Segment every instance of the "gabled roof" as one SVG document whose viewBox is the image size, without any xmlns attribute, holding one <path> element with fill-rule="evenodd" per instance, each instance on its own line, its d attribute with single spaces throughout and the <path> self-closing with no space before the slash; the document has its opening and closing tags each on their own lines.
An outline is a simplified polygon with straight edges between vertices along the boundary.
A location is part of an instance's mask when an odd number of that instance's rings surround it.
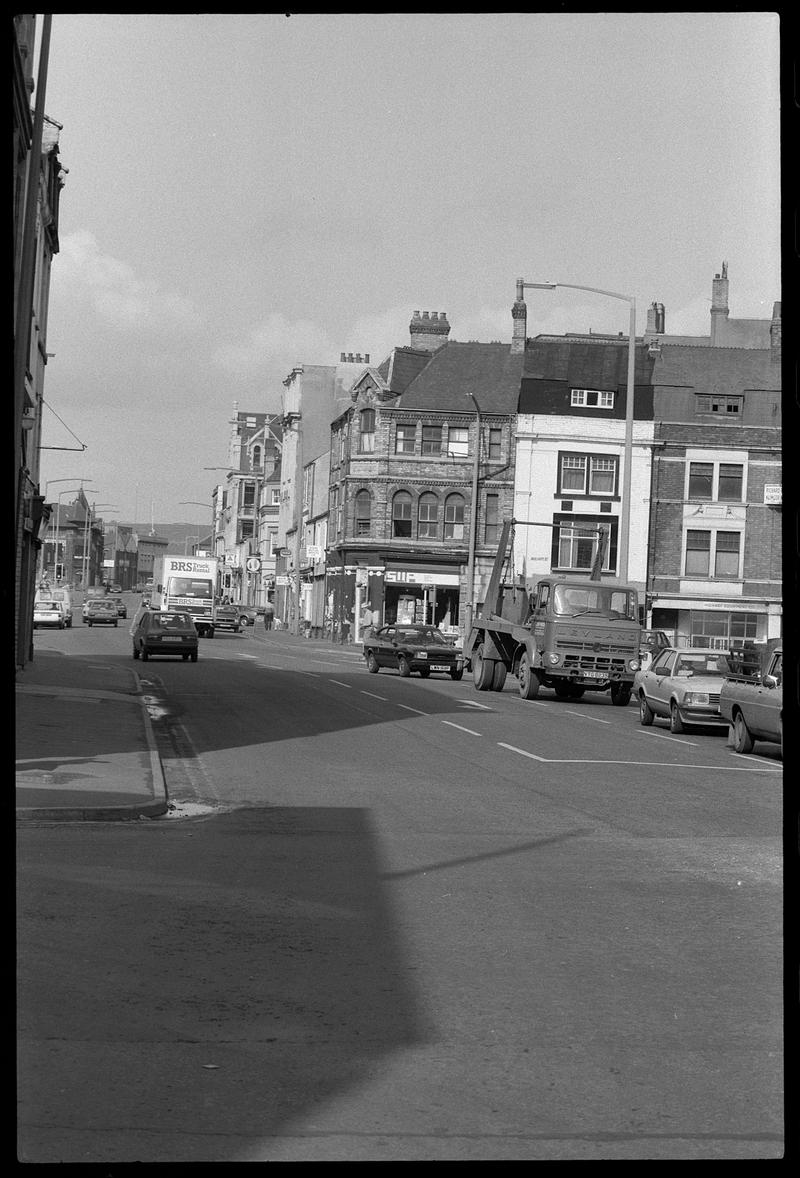
<svg viewBox="0 0 800 1178">
<path fill-rule="evenodd" d="M 594 339 L 557 336 L 538 336 L 529 342 L 525 352 L 523 378 L 531 379 L 562 381 L 576 387 L 601 387 L 610 389 L 625 385 L 627 381 L 628 349 L 627 336 L 616 339 L 601 337 Z M 652 363 L 647 347 L 638 338 L 635 342 L 634 384 L 650 384 Z"/>
<path fill-rule="evenodd" d="M 409 347 L 394 348 L 386 362 L 387 368 L 384 374 L 387 380 L 390 391 L 395 394 L 402 394 L 409 385 L 428 364 L 435 353 L 424 349 L 416 349 Z"/>
<path fill-rule="evenodd" d="M 469 394 L 474 395 L 482 413 L 516 414 L 522 370 L 522 354 L 512 354 L 509 343 L 450 342 L 431 355 L 429 362 L 409 385 L 396 404 L 402 409 L 431 410 L 474 413 L 474 403 Z"/>
</svg>

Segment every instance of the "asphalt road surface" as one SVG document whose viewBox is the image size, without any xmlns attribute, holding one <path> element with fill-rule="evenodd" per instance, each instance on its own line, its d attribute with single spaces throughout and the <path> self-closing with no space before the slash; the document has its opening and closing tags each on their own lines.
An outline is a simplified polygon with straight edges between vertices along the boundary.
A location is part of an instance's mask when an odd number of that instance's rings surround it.
<svg viewBox="0 0 800 1178">
<path fill-rule="evenodd" d="M 469 680 L 369 675 L 357 650 L 255 629 L 202 641 L 197 664 L 160 660 L 132 664 L 127 626 L 87 630 L 78 624 L 70 631 L 36 633 L 35 642 L 80 657 L 128 661 L 143 678 L 174 805 L 169 817 L 132 823 L 22 824 L 18 832 L 20 1157 L 30 1162 L 366 1160 L 723 1159 L 780 1157 L 783 1147 L 781 763 L 774 745 L 737 756 L 718 730 L 671 735 L 665 725 L 641 728 L 636 707 L 615 708 L 604 698 L 519 700 L 512 678 L 502 693 L 477 693 Z"/>
</svg>

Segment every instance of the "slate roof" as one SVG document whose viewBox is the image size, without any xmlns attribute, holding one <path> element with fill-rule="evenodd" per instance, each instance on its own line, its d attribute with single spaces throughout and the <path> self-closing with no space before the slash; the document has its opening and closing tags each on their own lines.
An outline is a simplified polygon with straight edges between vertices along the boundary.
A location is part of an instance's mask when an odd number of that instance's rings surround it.
<svg viewBox="0 0 800 1178">
<path fill-rule="evenodd" d="M 436 351 L 424 368 L 395 403 L 402 409 L 435 410 L 446 412 L 474 412 L 474 404 L 468 394 L 473 393 L 483 414 L 516 414 L 522 370 L 522 354 L 512 354 L 509 343 L 450 342 Z"/>
<path fill-rule="evenodd" d="M 415 349 L 408 347 L 397 347 L 385 361 L 386 371 L 381 367 L 381 372 L 387 380 L 391 393 L 402 394 L 408 386 L 428 364 L 435 353 L 424 349 Z"/>
<path fill-rule="evenodd" d="M 770 349 L 688 346 L 663 343 L 660 358 L 656 363 L 653 374 L 653 383 L 657 386 L 690 387 L 706 387 L 712 384 L 723 386 L 732 393 L 742 389 L 755 389 L 776 391 L 781 388 L 781 363 L 773 359 Z"/>
</svg>

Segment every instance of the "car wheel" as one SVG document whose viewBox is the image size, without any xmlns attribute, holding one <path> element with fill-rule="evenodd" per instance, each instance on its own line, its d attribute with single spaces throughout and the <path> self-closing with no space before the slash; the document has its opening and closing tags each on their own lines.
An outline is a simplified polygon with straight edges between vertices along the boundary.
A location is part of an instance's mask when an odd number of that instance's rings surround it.
<svg viewBox="0 0 800 1178">
<path fill-rule="evenodd" d="M 366 659 L 367 668 L 370 673 L 377 674 L 379 671 L 379 665 L 373 652 L 369 651 L 367 654 Z"/>
<path fill-rule="evenodd" d="M 456 681 L 460 681 L 463 677 L 464 672 L 462 668 L 450 670 L 450 676 L 452 680 Z"/>
<path fill-rule="evenodd" d="M 423 668 L 419 670 L 420 677 L 424 678 L 428 678 L 431 673 L 429 668 Z"/>
<path fill-rule="evenodd" d="M 134 660 L 138 660 L 139 658 L 139 652 L 135 645 L 134 647 L 133 645 L 132 655 Z"/>
<path fill-rule="evenodd" d="M 519 694 L 521 698 L 529 700 L 534 698 L 538 695 L 540 684 L 539 679 L 531 665 L 528 653 L 526 651 L 521 658 L 518 671 L 519 690 Z"/>
<path fill-rule="evenodd" d="M 205 636 L 210 639 L 213 639 L 215 634 L 214 628 L 213 627 L 205 631 Z"/>
<path fill-rule="evenodd" d="M 495 692 L 502 692 L 505 685 L 507 674 L 507 667 L 503 661 L 497 660 L 495 663 L 492 680 L 491 690 Z"/>
<path fill-rule="evenodd" d="M 189 657 L 189 655 L 188 654 L 184 654 L 181 656 L 183 661 L 188 661 Z"/>
<path fill-rule="evenodd" d="M 654 721 L 654 714 L 647 701 L 644 692 L 640 692 L 639 697 L 639 705 L 640 723 L 644 726 L 651 726 Z"/>
<path fill-rule="evenodd" d="M 114 627 L 117 628 L 118 626 L 118 621 L 115 621 L 114 623 Z"/>
<path fill-rule="evenodd" d="M 676 701 L 672 701 L 670 705 L 670 732 L 674 734 L 679 734 L 684 732 L 684 725 L 680 715 Z"/>
<path fill-rule="evenodd" d="M 734 719 L 733 734 L 733 740 L 734 748 L 737 753 L 750 753 L 754 746 L 754 740 L 748 728 L 742 713 L 738 711 Z"/>
<path fill-rule="evenodd" d="M 192 662 L 196 662 L 198 657 L 197 652 L 193 652 L 190 657 Z"/>
<path fill-rule="evenodd" d="M 402 677 L 409 677 L 411 673 L 411 668 L 409 662 L 404 656 L 400 656 L 399 661 L 399 672 Z"/>
<path fill-rule="evenodd" d="M 239 619 L 239 623 L 241 627 L 245 627 L 246 628 L 249 624 L 249 620 L 246 615 L 242 615 Z"/>
<path fill-rule="evenodd" d="M 91 620 L 87 623 L 90 629 L 91 627 L 92 629 L 93 624 Z"/>
<path fill-rule="evenodd" d="M 629 704 L 631 698 L 632 690 L 630 684 L 612 684 L 611 689 L 611 701 L 614 706 L 625 707 Z"/>
<path fill-rule="evenodd" d="M 141 651 L 141 655 L 142 661 L 149 661 L 149 652 L 143 647 Z"/>
<path fill-rule="evenodd" d="M 491 690 L 494 674 L 494 661 L 484 658 L 482 643 L 476 648 L 472 660 L 472 671 L 474 688 L 479 691 Z"/>
</svg>

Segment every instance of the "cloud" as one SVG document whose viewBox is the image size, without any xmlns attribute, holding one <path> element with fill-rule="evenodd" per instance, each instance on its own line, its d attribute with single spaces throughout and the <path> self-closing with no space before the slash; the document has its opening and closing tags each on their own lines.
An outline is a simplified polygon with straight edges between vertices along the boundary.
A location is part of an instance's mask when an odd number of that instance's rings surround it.
<svg viewBox="0 0 800 1178">
<path fill-rule="evenodd" d="M 61 237 L 57 273 L 58 290 L 66 291 L 71 300 L 88 300 L 97 314 L 117 327 L 166 331 L 197 328 L 202 321 L 192 302 L 177 291 L 162 289 L 156 281 L 139 279 L 128 263 L 101 252 L 96 238 L 91 232 L 84 230 Z"/>
<path fill-rule="evenodd" d="M 238 375 L 268 369 L 273 373 L 279 370 L 282 375 L 288 374 L 298 364 L 330 364 L 338 360 L 338 353 L 334 356 L 334 345 L 325 330 L 310 320 L 302 319 L 291 322 L 281 312 L 271 312 L 265 320 L 240 341 L 221 345 L 213 351 L 212 360 L 222 368 Z"/>
</svg>

